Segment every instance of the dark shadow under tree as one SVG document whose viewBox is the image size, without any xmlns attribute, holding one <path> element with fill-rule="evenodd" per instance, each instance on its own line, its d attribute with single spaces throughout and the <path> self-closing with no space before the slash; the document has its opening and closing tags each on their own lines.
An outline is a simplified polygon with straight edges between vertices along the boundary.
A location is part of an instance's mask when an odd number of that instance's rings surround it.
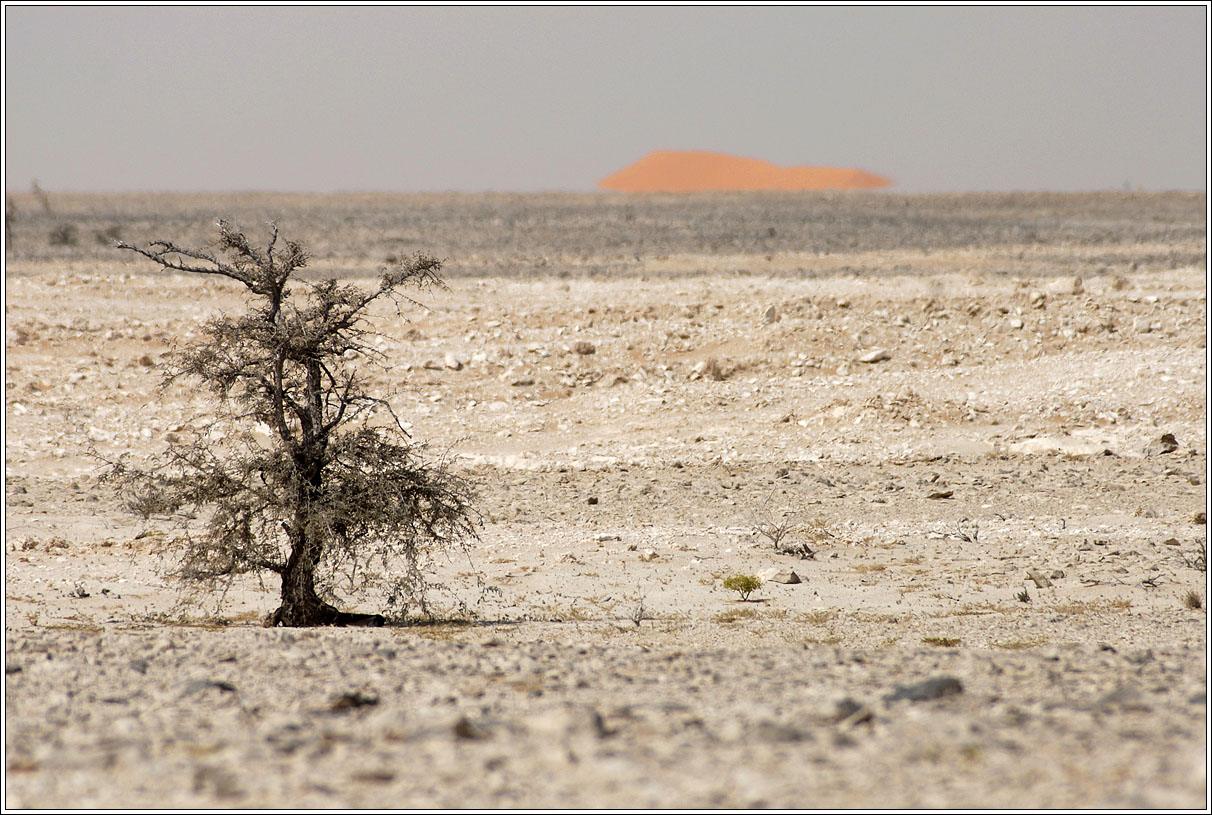
<svg viewBox="0 0 1212 815">
<path fill-rule="evenodd" d="M 343 612 L 326 601 L 339 577 L 353 594 L 378 586 L 390 607 L 404 608 L 415 602 L 426 615 L 424 561 L 431 552 L 451 548 L 466 549 L 477 534 L 470 484 L 450 471 L 445 460 L 427 458 L 425 446 L 412 440 L 385 399 L 368 394 L 359 363 L 384 363 L 368 324 L 368 309 L 378 301 L 417 304 L 401 290 L 442 285 L 439 260 L 422 255 L 399 260 L 384 269 L 375 287 L 368 289 L 334 280 L 315 282 L 292 280 L 292 274 L 306 265 L 309 256 L 300 244 L 280 239 L 274 224 L 264 248 L 253 245 L 243 233 L 221 220 L 216 251 L 188 249 L 160 240 L 143 247 L 116 243 L 159 264 L 164 271 L 226 277 L 243 284 L 249 293 L 248 311 L 238 316 L 221 315 L 204 323 L 199 341 L 169 353 L 164 388 L 183 380 L 197 382 L 217 400 L 219 419 L 170 445 L 161 460 L 146 469 L 121 460 L 109 469 L 130 508 L 147 517 L 166 514 L 186 521 L 179 576 L 214 587 L 241 574 L 271 572 L 281 578 L 281 604 L 267 619 L 268 626 L 382 625 L 381 615 Z"/>
</svg>

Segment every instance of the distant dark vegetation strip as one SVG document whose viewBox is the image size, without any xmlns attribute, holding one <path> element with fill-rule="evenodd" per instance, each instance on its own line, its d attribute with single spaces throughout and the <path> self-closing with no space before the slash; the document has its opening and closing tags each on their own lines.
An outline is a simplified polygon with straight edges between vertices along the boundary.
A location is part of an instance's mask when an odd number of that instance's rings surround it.
<svg viewBox="0 0 1212 815">
<path fill-rule="evenodd" d="M 833 254 L 895 250 L 995 249 L 1008 246 L 1107 247 L 1106 264 L 1132 262 L 1178 266 L 1204 263 L 1206 195 L 1199 193 L 968 194 L 907 196 L 882 193 L 747 193 L 675 195 L 576 194 L 388 195 L 188 194 L 56 195 L 48 195 L 49 211 L 29 194 L 12 195 L 10 259 L 117 260 L 120 254 L 109 246 L 115 237 L 128 241 L 169 233 L 201 245 L 211 234 L 219 216 L 247 224 L 276 220 L 310 247 L 319 267 L 326 258 L 337 260 L 337 274 L 366 275 L 388 257 L 423 251 L 447 260 L 448 274 L 591 276 L 629 274 L 644 259 L 679 254 L 760 255 L 790 252 Z M 1135 244 L 1173 244 L 1175 252 L 1137 257 L 1122 250 Z"/>
</svg>

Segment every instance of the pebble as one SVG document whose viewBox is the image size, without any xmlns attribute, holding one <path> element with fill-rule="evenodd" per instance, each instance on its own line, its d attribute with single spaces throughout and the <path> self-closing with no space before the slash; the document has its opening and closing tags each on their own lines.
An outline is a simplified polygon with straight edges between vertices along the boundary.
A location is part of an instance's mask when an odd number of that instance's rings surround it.
<svg viewBox="0 0 1212 815">
<path fill-rule="evenodd" d="M 488 738 L 489 734 L 484 730 L 473 722 L 466 716 L 461 716 L 452 726 L 452 732 L 458 739 L 465 740 L 482 740 Z"/>
<path fill-rule="evenodd" d="M 782 571 L 773 575 L 770 579 L 771 582 L 793 585 L 802 583 L 801 578 L 793 571 Z"/>
<path fill-rule="evenodd" d="M 378 694 L 359 691 L 354 691 L 341 694 L 330 704 L 328 709 L 333 712 L 338 712 L 370 706 L 378 705 L 379 699 Z"/>
<path fill-rule="evenodd" d="M 1154 442 L 1145 447 L 1144 454 L 1147 457 L 1151 457 L 1168 454 L 1174 452 L 1178 447 L 1178 443 L 1174 435 L 1170 433 L 1166 433 Z"/>
<path fill-rule="evenodd" d="M 592 355 L 596 353 L 596 348 L 592 343 L 585 341 L 577 341 L 574 345 L 572 350 L 579 355 Z"/>
<path fill-rule="evenodd" d="M 898 686 L 894 692 L 884 697 L 886 702 L 898 701 L 903 699 L 915 702 L 931 700 L 962 693 L 963 686 L 960 680 L 951 676 L 941 676 L 925 680 L 914 684 Z"/>
<path fill-rule="evenodd" d="M 892 354 L 885 349 L 880 348 L 876 348 L 864 354 L 858 358 L 859 362 L 870 364 L 892 359 Z"/>
<path fill-rule="evenodd" d="M 1047 588 L 1053 585 L 1049 577 L 1045 575 L 1037 569 L 1029 569 L 1025 575 L 1035 584 L 1037 588 Z"/>
<path fill-rule="evenodd" d="M 1073 276 L 1059 279 L 1053 282 L 1047 287 L 1050 292 L 1059 294 L 1078 295 L 1084 293 L 1084 282 L 1080 276 Z"/>
</svg>

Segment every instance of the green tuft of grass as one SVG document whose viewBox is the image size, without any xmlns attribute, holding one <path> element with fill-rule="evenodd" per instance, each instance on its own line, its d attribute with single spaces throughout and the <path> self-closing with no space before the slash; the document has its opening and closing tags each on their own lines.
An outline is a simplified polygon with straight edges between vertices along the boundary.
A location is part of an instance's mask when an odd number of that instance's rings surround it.
<svg viewBox="0 0 1212 815">
<path fill-rule="evenodd" d="M 962 641 L 958 638 L 944 637 L 926 637 L 921 640 L 925 644 L 943 647 L 955 647 L 960 645 Z"/>
</svg>

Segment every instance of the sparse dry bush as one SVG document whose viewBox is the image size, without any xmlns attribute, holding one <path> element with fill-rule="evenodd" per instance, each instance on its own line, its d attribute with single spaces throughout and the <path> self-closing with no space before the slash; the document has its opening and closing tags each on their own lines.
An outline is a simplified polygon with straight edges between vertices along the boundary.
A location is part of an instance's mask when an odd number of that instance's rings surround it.
<svg viewBox="0 0 1212 815">
<path fill-rule="evenodd" d="M 336 596 L 337 584 L 351 596 L 378 589 L 391 609 L 402 612 L 414 603 L 427 615 L 423 564 L 433 550 L 452 547 L 465 551 L 477 532 L 470 484 L 449 471 L 445 460 L 427 460 L 425 446 L 412 440 L 386 400 L 367 393 L 359 362 L 384 363 L 367 325 L 367 310 L 378 301 L 416 303 L 401 290 L 441 285 L 439 260 L 419 254 L 383 268 L 376 286 L 368 290 L 334 280 L 298 282 L 291 277 L 308 263 L 308 252 L 295 241 L 280 242 L 275 224 L 265 247 L 254 246 L 242 232 L 220 220 L 217 252 L 184 248 L 163 240 L 141 247 L 120 243 L 116 247 L 140 254 L 172 272 L 225 277 L 246 286 L 251 300 L 245 314 L 214 317 L 203 326 L 200 340 L 168 355 L 164 388 L 182 382 L 196 383 L 215 400 L 218 417 L 187 429 L 149 469 L 119 459 L 108 471 L 130 508 L 143 516 L 174 516 L 182 526 L 179 578 L 218 589 L 243 573 L 279 575 L 282 601 L 268 623 L 287 626 L 383 624 L 383 616 L 342 612 L 322 598 Z"/>
</svg>

